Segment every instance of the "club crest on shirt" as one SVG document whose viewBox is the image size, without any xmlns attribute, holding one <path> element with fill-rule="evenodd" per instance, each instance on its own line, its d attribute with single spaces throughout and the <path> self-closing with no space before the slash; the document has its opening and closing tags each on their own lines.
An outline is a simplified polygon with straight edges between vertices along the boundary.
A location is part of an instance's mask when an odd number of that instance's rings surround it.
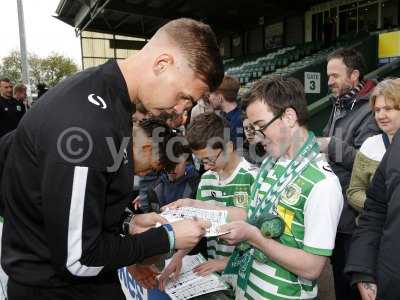
<svg viewBox="0 0 400 300">
<path fill-rule="evenodd" d="M 235 192 L 234 197 L 234 205 L 237 207 L 246 208 L 248 203 L 248 193 L 246 192 Z"/>
<path fill-rule="evenodd" d="M 295 205 L 300 200 L 301 192 L 301 188 L 295 184 L 288 186 L 283 193 L 282 197 L 281 198 L 282 202 L 291 205 Z"/>
<path fill-rule="evenodd" d="M 21 111 L 22 110 L 21 106 L 17 105 L 16 107 L 17 111 Z"/>
</svg>

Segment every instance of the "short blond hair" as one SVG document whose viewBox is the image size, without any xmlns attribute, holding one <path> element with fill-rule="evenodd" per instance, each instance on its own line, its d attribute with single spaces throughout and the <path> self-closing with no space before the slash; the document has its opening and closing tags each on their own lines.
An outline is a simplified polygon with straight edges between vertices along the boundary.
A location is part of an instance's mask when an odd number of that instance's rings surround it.
<svg viewBox="0 0 400 300">
<path fill-rule="evenodd" d="M 27 88 L 24 84 L 21 83 L 17 84 L 16 84 L 13 89 L 14 96 L 17 93 L 21 92 L 25 92 L 27 89 Z"/>
<path fill-rule="evenodd" d="M 377 97 L 381 96 L 385 96 L 385 100 L 389 100 L 393 102 L 394 106 L 395 109 L 400 110 L 400 78 L 389 78 L 384 80 L 377 84 L 377 85 L 374 89 L 370 97 L 370 102 L 369 102 L 371 109 L 374 109 L 375 104 Z"/>
</svg>

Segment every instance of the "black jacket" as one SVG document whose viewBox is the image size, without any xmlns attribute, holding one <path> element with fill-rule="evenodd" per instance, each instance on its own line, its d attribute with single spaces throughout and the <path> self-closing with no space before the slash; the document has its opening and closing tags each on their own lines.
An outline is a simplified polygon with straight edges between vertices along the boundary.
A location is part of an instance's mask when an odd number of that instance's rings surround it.
<svg viewBox="0 0 400 300">
<path fill-rule="evenodd" d="M 322 135 L 332 137 L 328 147 L 328 159 L 333 171 L 338 177 L 340 181 L 344 198 L 345 199 L 342 213 L 338 228 L 338 232 L 347 233 L 351 234 L 355 226 L 355 219 L 358 214 L 347 202 L 346 191 L 349 185 L 353 165 L 357 151 L 368 137 L 378 134 L 380 131 L 376 124 L 371 110 L 369 106 L 369 91 L 362 90 L 357 97 L 358 98 L 353 107 L 351 103 L 343 108 L 340 113 L 335 116 L 333 110 Z M 370 81 L 367 81 L 366 87 L 371 86 Z"/>
<path fill-rule="evenodd" d="M 15 131 L 14 130 L 7 133 L 0 138 L 0 184 L 2 178 L 6 160 L 14 138 Z M 4 213 L 4 203 L 2 200 L 2 194 L 1 183 L 0 185 L 0 216 L 3 217 Z"/>
<path fill-rule="evenodd" d="M 24 105 L 17 100 L 13 98 L 9 99 L 4 98 L 0 96 L 0 137 L 16 128 L 21 119 L 24 115 L 26 110 Z"/>
<path fill-rule="evenodd" d="M 378 295 L 377 299 L 392 300 L 396 300 L 400 299 L 400 242 L 399 238 L 400 224 L 400 131 L 398 131 L 391 145 L 386 152 L 381 162 L 376 171 L 368 190 L 363 214 L 360 216 L 359 225 L 355 230 L 349 256 L 345 270 L 345 272 L 354 276 L 358 273 L 369 281 L 376 281 L 378 288 Z"/>
<path fill-rule="evenodd" d="M 149 187 L 148 191 L 147 191 L 150 210 L 159 213 L 161 207 L 171 203 L 179 199 L 186 198 L 190 198 L 195 199 L 198 186 L 200 181 L 200 177 L 197 171 L 193 165 L 189 164 L 186 167 L 185 175 L 173 182 L 170 181 L 167 173 L 163 172 L 153 185 Z"/>
<path fill-rule="evenodd" d="M 169 248 L 168 235 L 162 227 L 150 230 L 140 235 L 124 237 L 120 235 L 124 209 L 132 199 L 133 167 L 130 147 L 125 148 L 125 156 L 114 166 L 114 150 L 118 152 L 126 139 L 131 139 L 132 129 L 131 118 L 132 108 L 125 81 L 116 62 L 112 60 L 101 66 L 86 70 L 62 82 L 42 96 L 41 100 L 24 117 L 16 130 L 3 175 L 2 190 L 5 206 L 2 251 L 2 266 L 11 279 L 23 284 L 47 287 L 65 286 L 77 283 L 118 281 L 116 268 L 129 265 L 148 257 L 168 252 Z"/>
</svg>

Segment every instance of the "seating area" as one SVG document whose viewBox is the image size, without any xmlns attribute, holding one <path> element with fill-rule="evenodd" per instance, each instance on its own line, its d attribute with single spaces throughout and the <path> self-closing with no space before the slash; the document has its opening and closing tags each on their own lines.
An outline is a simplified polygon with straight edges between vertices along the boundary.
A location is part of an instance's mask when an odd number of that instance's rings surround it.
<svg viewBox="0 0 400 300">
<path fill-rule="evenodd" d="M 278 75 L 285 76 L 326 59 L 326 56 L 337 48 L 346 46 L 356 41 L 366 37 L 365 33 L 363 34 L 351 34 L 341 37 L 336 41 L 334 46 L 324 48 L 323 44 L 320 42 L 310 42 L 305 44 L 282 48 L 273 52 L 245 61 L 245 62 L 238 60 L 231 61 L 225 64 L 226 68 L 226 73 L 239 79 L 241 86 L 245 89 L 249 88 L 253 83 L 255 81 L 266 76 L 273 75 Z"/>
<path fill-rule="evenodd" d="M 234 62 L 227 63 L 227 74 L 237 77 L 242 85 L 245 85 L 260 78 L 265 75 L 275 72 L 290 65 L 292 62 L 297 62 L 303 58 L 309 56 L 317 51 L 322 47 L 321 43 L 308 43 L 298 46 L 285 47 L 257 58 L 253 60 L 234 66 L 232 66 Z"/>
</svg>

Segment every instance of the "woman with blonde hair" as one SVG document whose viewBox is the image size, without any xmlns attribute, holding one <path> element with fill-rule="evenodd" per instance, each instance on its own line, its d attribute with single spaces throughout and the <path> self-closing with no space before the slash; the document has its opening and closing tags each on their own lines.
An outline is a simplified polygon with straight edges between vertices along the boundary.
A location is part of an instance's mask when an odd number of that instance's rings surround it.
<svg viewBox="0 0 400 300">
<path fill-rule="evenodd" d="M 370 137 L 365 140 L 356 156 L 351 179 L 347 193 L 347 197 L 350 205 L 359 212 L 363 210 L 366 197 L 366 191 L 380 162 L 392 140 L 393 136 L 400 127 L 400 79 L 385 79 L 376 86 L 370 97 L 370 105 L 375 117 L 378 127 L 382 130 L 381 134 Z"/>
</svg>

